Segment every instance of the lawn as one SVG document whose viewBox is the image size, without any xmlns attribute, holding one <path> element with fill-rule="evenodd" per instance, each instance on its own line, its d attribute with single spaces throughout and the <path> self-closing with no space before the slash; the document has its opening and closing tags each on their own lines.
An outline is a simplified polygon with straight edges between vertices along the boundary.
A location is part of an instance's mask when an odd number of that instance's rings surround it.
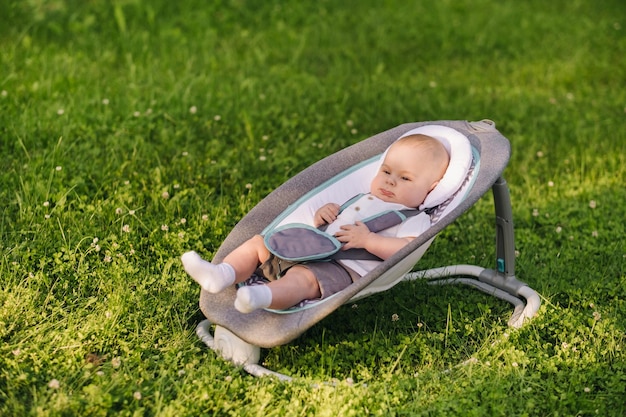
<svg viewBox="0 0 626 417">
<path fill-rule="evenodd" d="M 626 249 L 624 244 L 626 209 L 626 9 L 622 1 L 425 1 L 371 0 L 335 2 L 106 0 L 10 0 L 0 3 L 0 317 L 0 416 L 130 415 L 134 416 L 271 415 L 616 415 L 626 415 Z M 467 287 L 406 283 L 342 308 L 287 345 L 263 350 L 262 361 L 269 368 L 295 377 L 292 382 L 255 378 L 217 357 L 195 336 L 195 326 L 203 318 L 198 308 L 199 288 L 183 271 L 179 255 L 193 249 L 210 259 L 233 226 L 272 189 L 324 156 L 402 123 L 418 121 L 491 119 L 511 142 L 512 156 L 504 175 L 510 186 L 516 236 L 517 276 L 542 294 L 540 313 L 518 330 L 507 327 L 511 306 Z M 436 239 L 418 268 L 467 263 L 492 267 L 494 256 L 493 202 L 488 194 Z"/>
</svg>

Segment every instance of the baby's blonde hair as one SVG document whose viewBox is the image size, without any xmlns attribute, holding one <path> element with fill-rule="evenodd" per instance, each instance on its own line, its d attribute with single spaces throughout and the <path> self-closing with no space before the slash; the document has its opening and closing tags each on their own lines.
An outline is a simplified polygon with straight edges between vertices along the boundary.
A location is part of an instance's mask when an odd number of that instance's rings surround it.
<svg viewBox="0 0 626 417">
<path fill-rule="evenodd" d="M 441 179 L 447 168 L 450 160 L 449 155 L 442 143 L 433 137 L 422 134 L 415 134 L 403 137 L 397 140 L 393 145 L 409 146 L 420 149 L 421 151 L 425 152 L 434 170 L 434 173 L 437 179 Z"/>
</svg>

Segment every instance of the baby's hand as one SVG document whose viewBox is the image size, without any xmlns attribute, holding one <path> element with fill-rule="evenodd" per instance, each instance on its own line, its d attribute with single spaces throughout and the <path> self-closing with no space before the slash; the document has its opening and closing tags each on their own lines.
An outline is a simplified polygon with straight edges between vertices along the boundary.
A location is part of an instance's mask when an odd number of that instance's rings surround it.
<svg viewBox="0 0 626 417">
<path fill-rule="evenodd" d="M 337 204 L 333 203 L 328 203 L 316 211 L 314 218 L 314 224 L 316 228 L 324 224 L 329 224 L 333 222 L 338 217 L 339 213 L 341 207 Z"/>
<path fill-rule="evenodd" d="M 352 225 L 345 225 L 341 226 L 340 230 L 335 233 L 335 237 L 343 244 L 342 250 L 346 250 L 354 248 L 365 248 L 367 240 L 371 232 L 363 222 L 359 221 Z"/>
</svg>

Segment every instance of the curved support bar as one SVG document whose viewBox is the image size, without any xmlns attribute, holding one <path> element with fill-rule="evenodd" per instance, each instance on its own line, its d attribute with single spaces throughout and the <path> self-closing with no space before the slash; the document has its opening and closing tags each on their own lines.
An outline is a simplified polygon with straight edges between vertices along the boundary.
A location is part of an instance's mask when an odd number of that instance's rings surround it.
<svg viewBox="0 0 626 417">
<path fill-rule="evenodd" d="M 248 364 L 243 366 L 243 369 L 250 374 L 256 377 L 261 377 L 272 376 L 277 378 L 282 381 L 289 382 L 293 380 L 293 378 L 288 376 L 268 369 L 260 365 L 256 364 Z"/>
<path fill-rule="evenodd" d="M 509 302 L 514 306 L 514 310 L 508 322 L 508 325 L 515 328 L 520 328 L 526 319 L 534 316 L 540 307 L 541 301 L 538 293 L 526 285 L 521 286 L 512 294 L 512 288 L 504 286 L 504 289 L 497 287 L 502 283 L 498 280 L 492 280 L 493 276 L 490 277 L 486 272 L 494 273 L 484 268 L 472 265 L 455 265 L 409 273 L 404 276 L 403 280 L 410 280 L 423 279 L 432 280 L 428 284 L 439 285 L 453 284 L 460 283 L 473 287 L 502 300 Z M 522 283 L 513 278 L 511 282 L 514 287 Z M 478 278 L 462 278 L 462 276 Z M 458 275 L 458 279 L 453 277 Z"/>
<path fill-rule="evenodd" d="M 508 302 L 516 308 L 526 305 L 522 300 L 506 292 L 496 288 L 488 284 L 468 278 L 452 278 L 444 280 L 440 280 L 429 282 L 429 284 L 436 285 L 456 284 L 458 283 L 467 285 L 475 288 L 487 294 Z"/>
<path fill-rule="evenodd" d="M 540 307 L 541 303 L 540 295 L 530 287 L 526 286 L 521 288 L 518 292 L 520 296 L 526 299 L 526 304 L 524 309 L 516 317 L 515 312 L 509 323 L 512 327 L 518 328 L 522 326 L 525 320 L 534 317 Z"/>
</svg>

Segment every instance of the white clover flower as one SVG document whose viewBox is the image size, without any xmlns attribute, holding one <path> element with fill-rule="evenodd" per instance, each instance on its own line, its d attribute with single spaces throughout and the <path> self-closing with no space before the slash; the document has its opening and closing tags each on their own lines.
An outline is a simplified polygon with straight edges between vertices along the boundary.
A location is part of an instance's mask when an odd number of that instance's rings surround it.
<svg viewBox="0 0 626 417">
<path fill-rule="evenodd" d="M 136 400 L 140 400 L 142 399 L 142 395 L 141 392 L 137 391 L 135 393 L 134 391 L 133 398 Z"/>
<path fill-rule="evenodd" d="M 185 235 L 185 233 L 181 231 L 181 232 L 178 233 L 178 237 L 179 239 L 183 239 Z"/>
<path fill-rule="evenodd" d="M 586 387 L 582 390 L 586 393 L 592 392 L 590 391 L 592 390 L 588 387 Z"/>
<path fill-rule="evenodd" d="M 133 114 L 134 117 L 138 117 L 142 114 L 138 111 L 135 111 Z"/>
<path fill-rule="evenodd" d="M 353 120 L 348 120 L 347 119 L 346 124 L 348 127 L 352 127 L 354 124 Z"/>
<path fill-rule="evenodd" d="M 108 98 L 104 98 L 103 100 L 102 98 L 102 104 L 106 106 L 106 104 L 107 106 L 110 102 Z"/>
<path fill-rule="evenodd" d="M 129 210 L 128 213 L 130 215 L 135 215 L 135 210 Z"/>
<path fill-rule="evenodd" d="M 5 90 L 2 90 L 0 93 L 0 94 L 2 97 L 6 97 L 8 94 L 9 93 Z"/>
<path fill-rule="evenodd" d="M 597 230 L 593 230 L 595 231 L 592 231 L 592 237 L 593 237 L 597 238 L 599 235 Z"/>
<path fill-rule="evenodd" d="M 62 169 L 62 167 L 60 166 L 56 166 L 55 170 L 57 171 L 61 171 Z"/>
<path fill-rule="evenodd" d="M 556 233 L 560 234 L 562 232 L 562 228 L 561 226 L 557 226 L 555 230 L 556 232 Z"/>
<path fill-rule="evenodd" d="M 358 133 L 358 130 L 354 128 L 352 129 L 351 130 L 351 134 L 353 134 L 353 135 Z"/>
<path fill-rule="evenodd" d="M 123 209 L 119 207 L 117 208 L 116 208 L 115 212 L 117 215 L 121 215 L 123 213 Z"/>
<path fill-rule="evenodd" d="M 203 221 L 207 221 L 209 217 L 208 216 L 207 214 L 203 214 L 201 218 L 202 218 Z"/>
<path fill-rule="evenodd" d="M 49 201 L 45 201 L 43 204 L 44 207 L 48 207 L 50 205 Z"/>
<path fill-rule="evenodd" d="M 250 189 L 252 188 L 252 184 L 251 183 L 247 183 L 245 186 L 246 189 Z"/>
<path fill-rule="evenodd" d="M 537 151 L 536 155 L 538 158 L 542 158 L 544 155 L 543 151 Z"/>
<path fill-rule="evenodd" d="M 189 112 L 192 114 L 196 114 L 197 112 L 197 108 L 196 106 L 192 106 L 189 108 Z"/>
<path fill-rule="evenodd" d="M 168 225 L 164 224 L 162 225 L 161 226 L 161 230 L 164 231 L 168 231 L 169 229 Z"/>
<path fill-rule="evenodd" d="M 267 135 L 263 135 L 262 138 L 263 141 L 267 141 L 269 140 L 269 136 Z"/>
<path fill-rule="evenodd" d="M 433 80 L 434 81 L 430 81 L 429 84 L 429 86 L 432 88 L 436 88 L 437 86 L 437 82 Z"/>
<path fill-rule="evenodd" d="M 61 108 L 57 110 L 57 114 L 59 115 L 63 115 L 64 113 L 64 109 Z"/>
<path fill-rule="evenodd" d="M 115 357 L 111 360 L 111 364 L 113 368 L 119 368 L 121 365 L 121 359 L 119 357 Z"/>
<path fill-rule="evenodd" d="M 126 233 L 129 233 L 130 231 L 130 226 L 127 224 L 126 224 L 122 227 L 122 231 Z"/>
<path fill-rule="evenodd" d="M 259 158 L 260 161 L 266 161 L 267 159 L 268 158 L 264 155 L 261 155 Z"/>
<path fill-rule="evenodd" d="M 597 206 L 597 204 L 595 200 L 591 200 L 589 203 L 589 207 L 592 209 L 595 209 Z"/>
<path fill-rule="evenodd" d="M 221 116 L 219 115 L 215 115 L 214 118 L 215 121 L 217 121 L 221 120 Z"/>
<path fill-rule="evenodd" d="M 170 196 L 169 192 L 165 191 L 161 194 L 161 197 L 164 199 L 168 199 Z"/>
<path fill-rule="evenodd" d="M 55 379 L 53 379 L 49 381 L 48 386 L 49 388 L 54 389 L 58 389 L 60 388 L 60 384 L 59 380 Z"/>
<path fill-rule="evenodd" d="M 398 314 L 395 314 L 395 312 L 392 316 L 391 320 L 394 322 L 399 320 L 399 318 Z"/>
<path fill-rule="evenodd" d="M 186 151 L 183 151 L 182 154 L 182 156 L 186 157 L 187 156 L 190 154 Z"/>
<path fill-rule="evenodd" d="M 554 182 L 553 181 L 549 181 L 548 184 L 549 187 L 553 187 L 554 186 Z"/>
<path fill-rule="evenodd" d="M 110 263 L 112 261 L 112 257 L 110 255 L 106 255 L 104 258 L 104 262 Z"/>
<path fill-rule="evenodd" d="M 181 224 L 186 224 L 187 221 L 186 218 L 181 218 L 180 221 Z"/>
</svg>

